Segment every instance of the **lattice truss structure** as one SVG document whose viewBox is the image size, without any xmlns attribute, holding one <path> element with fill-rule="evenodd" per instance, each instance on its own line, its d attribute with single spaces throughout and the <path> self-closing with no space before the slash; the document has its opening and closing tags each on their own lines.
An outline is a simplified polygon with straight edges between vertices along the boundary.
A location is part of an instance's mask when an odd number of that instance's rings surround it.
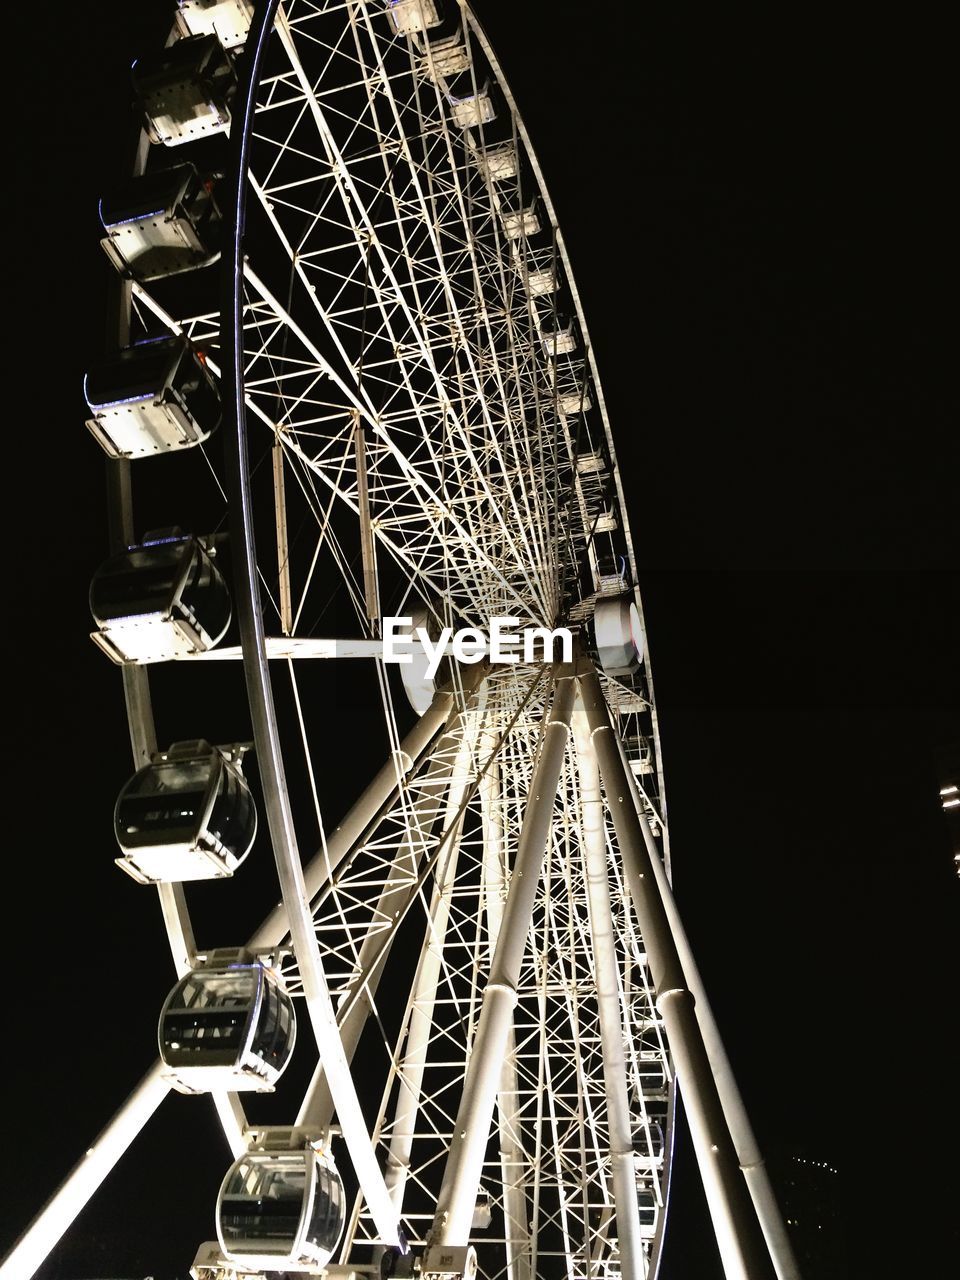
<svg viewBox="0 0 960 1280">
<path fill-rule="evenodd" d="M 585 624 L 598 597 L 631 589 L 636 572 L 610 430 L 576 290 L 541 172 L 489 47 L 466 8 L 441 41 L 398 26 L 391 5 L 291 0 L 282 8 L 258 92 L 251 162 L 243 318 L 246 407 L 257 428 L 253 473 L 268 633 L 290 636 L 377 635 L 379 620 L 430 602 L 448 624 L 486 626 L 491 617 L 510 615 L 523 627 Z M 342 863 L 327 865 L 311 909 L 344 1040 L 367 1097 L 380 1097 L 373 1132 L 391 1189 L 403 1183 L 403 1217 L 421 1243 L 430 1227 L 520 832 L 549 689 L 543 667 L 493 667 L 478 691 L 458 689 L 456 713 L 386 810 Z M 618 1276 L 596 993 L 582 855 L 576 761 L 571 744 L 565 760 L 485 1166 L 475 1234 L 483 1276 Z M 608 828 L 609 864 L 638 1187 L 649 1246 L 662 1213 L 670 1071 L 638 935 Z M 132 285 L 132 337 L 185 333 L 216 377 L 220 360 L 219 309 L 208 285 L 180 277 Z M 654 830 L 666 840 L 651 689 L 644 673 L 602 684 Z M 214 451 L 201 446 L 213 483 L 202 508 L 213 530 L 226 486 Z M 358 1200 L 340 1256 L 347 1262 L 374 1231 Z M 304 840 L 324 852 L 323 817 L 308 801 L 300 815 Z M 320 1085 L 301 1121 L 329 1124 L 334 1106 Z M 296 671 L 289 663 L 292 694 L 312 771 Z M 396 717 L 381 669 L 388 738 L 397 747 Z M 410 962 L 403 996 L 397 999 L 399 959 Z M 290 960 L 284 976 L 295 993 L 300 979 Z M 224 162 L 211 139 L 209 168 Z"/>
<path fill-rule="evenodd" d="M 359 516 L 358 456 L 365 474 L 373 531 L 384 575 L 414 583 L 421 597 L 444 600 L 453 614 L 475 622 L 506 612 L 535 623 L 554 621 L 564 606 L 623 570 L 630 549 L 618 529 L 616 486 L 602 418 L 592 422 L 589 349 L 566 280 L 562 247 L 516 116 L 475 34 L 465 24 L 453 49 L 437 55 L 423 38 L 400 38 L 380 5 L 291 2 L 272 48 L 275 69 L 261 83 L 251 179 L 255 208 L 247 285 L 246 376 L 249 408 L 284 449 L 289 470 L 322 527 L 330 498 Z M 216 359 L 218 316 L 212 312 L 173 321 Z M 320 574 L 310 557 L 299 589 L 301 609 Z M 505 122 L 493 146 L 480 126 L 493 113 Z M 578 557 L 593 569 L 582 581 Z"/>
<path fill-rule="evenodd" d="M 481 999 L 509 888 L 549 686 L 542 669 L 524 668 L 506 678 L 493 675 L 453 718 L 406 787 L 341 867 L 333 868 L 314 903 L 314 918 L 344 1037 L 366 1077 L 384 1082 L 373 1132 L 392 1193 L 402 1195 L 403 1215 L 417 1243 L 424 1243 L 435 1216 L 437 1195 L 473 1045 Z M 500 1074 L 497 1114 L 487 1150 L 474 1236 L 484 1277 L 619 1275 L 603 1075 L 603 1062 L 581 834 L 577 760 L 572 745 L 566 755 L 520 982 L 510 1045 Z M 608 827 L 608 872 L 639 1197 L 646 1208 L 648 1246 L 663 1208 L 664 1147 L 670 1072 L 644 954 L 622 879 L 612 829 Z M 358 1198 L 341 1256 L 354 1260 L 376 1233 Z M 310 1119 L 329 1122 L 332 1104 L 322 1095 Z M 296 991 L 297 973 L 291 964 L 287 986 Z"/>
</svg>

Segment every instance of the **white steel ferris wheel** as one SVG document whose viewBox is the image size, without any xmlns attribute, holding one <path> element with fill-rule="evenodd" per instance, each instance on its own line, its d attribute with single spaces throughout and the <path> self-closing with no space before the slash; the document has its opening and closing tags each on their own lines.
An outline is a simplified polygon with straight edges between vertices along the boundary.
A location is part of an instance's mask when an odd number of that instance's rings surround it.
<svg viewBox="0 0 960 1280">
<path fill-rule="evenodd" d="M 117 802 L 121 867 L 158 891 L 179 981 L 161 1013 L 159 1061 L 19 1245 L 10 1264 L 29 1275 L 168 1091 L 212 1094 L 234 1157 L 216 1207 L 218 1238 L 196 1255 L 197 1280 L 268 1272 L 509 1277 L 656 1276 L 666 1220 L 675 1075 L 679 1073 L 727 1274 L 750 1277 L 754 1200 L 779 1275 L 796 1274 L 669 895 L 667 831 L 653 694 L 620 477 L 586 324 L 543 177 L 492 50 L 466 4 L 430 0 L 180 0 L 168 44 L 135 63 L 133 78 L 145 122 L 134 175 L 103 197 L 104 247 L 122 281 L 117 355 L 87 375 L 91 431 L 109 456 L 113 552 L 90 588 L 97 642 L 121 667 L 137 772 Z M 192 882 L 237 877 L 252 845 L 276 859 L 282 900 L 246 940 L 222 917 L 200 944 L 188 908 Z M 365 732 L 382 736 L 384 764 L 345 813 L 322 804 L 324 763 Z M 361 665 L 378 689 L 379 711 L 366 726 L 331 723 L 336 685 Z M 248 701 L 251 743 L 210 745 L 203 698 L 213 707 Z M 398 616 L 425 631 L 407 666 L 382 660 L 384 633 Z M 274 1090 L 288 1108 L 282 1126 L 261 1120 L 253 1092 Z M 460 647 L 429 676 L 423 650 L 456 631 Z M 495 618 L 537 643 L 498 651 L 489 641 Z M 284 1093 L 292 1053 L 316 1063 L 305 1090 Z M 172 737 L 158 743 L 152 705 L 160 680 Z M 251 744 L 258 782 L 261 833 L 242 759 Z M 176 697 L 190 664 L 190 697 Z"/>
</svg>

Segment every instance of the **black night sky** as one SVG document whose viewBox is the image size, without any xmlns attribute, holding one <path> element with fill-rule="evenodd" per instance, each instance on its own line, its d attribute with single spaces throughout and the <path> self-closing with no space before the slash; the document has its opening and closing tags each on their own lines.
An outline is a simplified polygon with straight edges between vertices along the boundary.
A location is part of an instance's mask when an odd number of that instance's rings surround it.
<svg viewBox="0 0 960 1280">
<path fill-rule="evenodd" d="M 937 794 L 936 752 L 960 740 L 957 501 L 960 479 L 955 384 L 955 135 L 947 31 L 933 12 L 684 10 L 668 18 L 654 6 L 479 3 L 475 6 L 502 61 L 557 207 L 598 361 L 629 505 L 660 715 L 677 897 L 762 1148 L 781 1163 L 796 1155 L 835 1165 L 847 1269 L 809 1271 L 805 1280 L 936 1276 L 957 1252 L 955 1070 L 957 881 Z M 7 104 L 7 459 L 7 824 L 4 1246 L 25 1224 L 154 1059 L 157 1012 L 174 980 L 155 897 L 113 867 L 111 806 L 130 770 L 119 675 L 88 641 L 87 582 L 107 550 L 102 456 L 83 426 L 82 371 L 103 354 L 109 268 L 98 247 L 97 195 L 129 166 L 133 139 L 128 64 L 162 41 L 172 4 L 146 0 L 136 5 L 67 6 L 6 56 L 30 61 L 28 96 Z M 230 1159 L 208 1102 L 171 1098 L 43 1269 L 45 1280 L 186 1276 L 197 1244 L 213 1235 L 213 1198 Z M 691 1154 L 681 1139 L 663 1280 L 719 1280 L 721 1275 Z M 345 796 L 361 787 L 362 731 L 346 724 L 347 746 L 330 765 Z"/>
</svg>

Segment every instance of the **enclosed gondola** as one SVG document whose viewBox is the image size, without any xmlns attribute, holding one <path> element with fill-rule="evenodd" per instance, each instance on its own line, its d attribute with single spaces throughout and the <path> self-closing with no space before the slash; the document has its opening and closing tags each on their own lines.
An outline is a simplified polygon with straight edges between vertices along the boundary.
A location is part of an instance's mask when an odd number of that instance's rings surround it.
<svg viewBox="0 0 960 1280">
<path fill-rule="evenodd" d="M 86 425 L 109 456 L 116 458 L 138 458 L 196 445 L 207 439 L 220 423 L 221 405 L 217 387 L 204 365 L 202 355 L 183 337 L 174 337 L 143 342 L 120 351 L 116 356 L 86 373 L 83 390 L 92 415 Z"/>
<path fill-rule="evenodd" d="M 241 770 L 242 749 L 214 747 L 202 740 L 174 744 L 167 752 L 159 753 L 126 784 L 116 802 L 113 827 L 124 856 L 116 859 L 117 865 L 140 883 L 165 883 L 229 877 L 239 867 L 253 845 L 257 829 L 257 810 Z"/>
<path fill-rule="evenodd" d="M 101 221 L 106 234 L 101 244 L 109 259 L 123 276 L 141 282 L 150 281 L 212 264 L 219 256 L 221 224 L 220 211 L 215 195 L 216 178 L 212 175 L 200 173 L 193 164 L 186 163 L 133 178 L 103 196 L 99 208 Z"/>
<path fill-rule="evenodd" d="M 225 1258 L 264 1271 L 313 1270 L 327 1263 L 337 1246 L 345 1224 L 345 1197 L 342 1183 L 331 1158 L 314 1143 L 299 1150 L 252 1151 L 233 1164 L 222 1185 L 217 1206 L 217 1232 Z"/>
<path fill-rule="evenodd" d="M 649 1239 L 654 1236 L 659 1215 L 659 1207 L 656 1195 L 649 1184 L 638 1184 L 637 1195 L 637 1203 L 640 1231 L 642 1237 Z"/>
<path fill-rule="evenodd" d="M 664 1150 L 664 1140 L 662 1127 L 658 1122 L 641 1116 L 634 1119 L 633 1140 L 635 1167 L 639 1170 L 656 1168 L 662 1159 Z"/>
<path fill-rule="evenodd" d="M 249 30 L 253 7 L 251 0 L 178 0 L 177 24 L 183 35 L 215 34 L 226 49 L 232 49 L 244 44 Z"/>
<path fill-rule="evenodd" d="M 604 673 L 612 677 L 626 677 L 638 670 L 643 660 L 645 649 L 645 636 L 636 605 L 631 592 L 603 597 L 597 600 L 594 615 L 594 631 L 598 657 Z"/>
<path fill-rule="evenodd" d="M 178 40 L 161 51 L 134 63 L 132 75 L 134 89 L 144 114 L 147 133 L 152 143 L 176 146 L 226 130 L 230 122 L 230 103 L 235 93 L 237 81 L 232 59 L 215 35 L 203 34 Z"/>
<path fill-rule="evenodd" d="M 149 538 L 106 561 L 94 574 L 89 593 L 90 610 L 98 628 L 91 637 L 115 662 L 139 664 L 165 661 L 212 649 L 228 630 L 232 609 L 226 583 L 212 562 L 212 552 L 196 537 L 177 532 Z"/>
<path fill-rule="evenodd" d="M 206 964 L 184 976 L 164 1003 L 158 1031 L 160 1053 L 172 1085 L 182 1093 L 198 1093 L 216 1090 L 270 1090 L 285 1069 L 294 1045 L 296 1030 L 294 1007 L 278 973 L 258 959 L 220 957 L 215 951 Z"/>
</svg>

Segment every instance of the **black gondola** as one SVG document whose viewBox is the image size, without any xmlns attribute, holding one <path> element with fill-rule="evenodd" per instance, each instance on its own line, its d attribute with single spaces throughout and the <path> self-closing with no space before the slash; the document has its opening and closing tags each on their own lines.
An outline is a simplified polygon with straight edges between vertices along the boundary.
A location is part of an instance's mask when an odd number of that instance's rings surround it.
<svg viewBox="0 0 960 1280">
<path fill-rule="evenodd" d="M 640 1091 L 644 1096 L 661 1094 L 666 1088 L 666 1074 L 662 1060 L 658 1058 L 647 1058 L 639 1057 L 636 1062 L 637 1083 Z"/>
<path fill-rule="evenodd" d="M 105 451 L 113 458 L 138 458 L 194 446 L 207 439 L 220 424 L 221 406 L 217 387 L 203 363 L 203 357 L 184 337 L 171 337 L 139 343 L 124 349 L 85 375 L 84 394 L 93 416 L 86 424 Z"/>
<path fill-rule="evenodd" d="M 134 89 L 144 113 L 147 132 L 151 142 L 174 146 L 224 131 L 230 124 L 230 103 L 236 90 L 236 74 L 232 60 L 215 35 L 198 35 L 179 40 L 159 51 L 134 63 L 132 75 Z"/>
<path fill-rule="evenodd" d="M 637 1200 L 639 1223 L 642 1236 L 648 1238 L 654 1235 L 658 1216 L 658 1205 L 656 1197 L 652 1189 L 645 1187 L 638 1187 L 637 1194 Z"/>
<path fill-rule="evenodd" d="M 222 1090 L 271 1090 L 288 1063 L 295 1042 L 296 1024 L 293 1003 L 278 974 L 258 960 L 219 960 L 215 952 L 208 963 L 185 976 L 171 992 L 162 1010 L 158 1034 L 161 1057 L 174 1087 L 185 1094 Z"/>
<path fill-rule="evenodd" d="M 664 1148 L 663 1131 L 659 1123 L 650 1119 L 645 1125 L 640 1117 L 634 1120 L 633 1140 L 635 1165 L 639 1168 L 648 1168 L 656 1166 L 662 1160 Z"/>
<path fill-rule="evenodd" d="M 345 1197 L 342 1182 L 331 1159 L 312 1145 L 300 1150 L 252 1151 L 233 1164 L 222 1185 L 217 1206 L 217 1233 L 225 1258 L 255 1268 L 274 1272 L 288 1267 L 321 1267 L 330 1259 L 339 1242 L 345 1222 Z"/>
<path fill-rule="evenodd" d="M 148 539 L 107 560 L 96 572 L 90 585 L 90 610 L 98 628 L 91 637 L 113 660 L 121 664 L 164 661 L 210 649 L 223 637 L 231 621 L 231 606 L 226 584 L 200 540 L 193 536 L 175 533 Z"/>
<path fill-rule="evenodd" d="M 203 740 L 175 744 L 134 775 L 121 791 L 114 810 L 114 830 L 124 856 L 116 859 L 117 865 L 140 883 L 180 882 L 231 876 L 250 851 L 257 831 L 257 812 L 240 768 L 240 752 L 216 748 Z"/>
<path fill-rule="evenodd" d="M 219 256 L 221 222 L 219 209 L 214 194 L 215 179 L 212 175 L 199 173 L 193 164 L 184 164 L 132 178 L 103 197 L 98 208 L 106 237 L 100 242 L 111 262 L 124 277 L 145 282 L 191 270 L 214 263 Z"/>
</svg>

